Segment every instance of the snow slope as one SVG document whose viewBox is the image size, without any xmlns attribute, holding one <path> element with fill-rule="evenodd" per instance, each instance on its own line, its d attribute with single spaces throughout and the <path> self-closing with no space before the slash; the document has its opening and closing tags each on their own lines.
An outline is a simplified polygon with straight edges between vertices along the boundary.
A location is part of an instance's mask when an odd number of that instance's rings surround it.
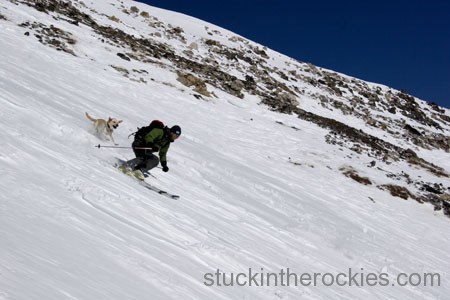
<svg viewBox="0 0 450 300">
<path fill-rule="evenodd" d="M 48 47 L 24 35 L 27 30 L 16 25 L 29 20 L 52 24 L 54 20 L 29 7 L 4 0 L 0 5 L 0 12 L 8 20 L 1 20 L 0 102 L 0 296 L 2 300 L 131 299 L 448 299 L 450 259 L 449 219 L 429 206 L 401 200 L 372 186 L 364 186 L 341 175 L 339 168 L 350 163 L 364 175 L 372 172 L 365 167 L 369 159 L 324 142 L 326 130 L 292 116 L 269 111 L 254 95 L 240 99 L 210 87 L 218 97 L 210 101 L 198 101 L 176 79 L 176 74 L 167 69 L 131 61 L 132 68 L 146 70 L 152 79 L 145 84 L 131 81 L 109 67 L 123 63 L 110 46 L 104 46 L 88 28 L 63 22 L 58 24 L 76 35 L 76 57 Z M 128 134 L 152 119 L 160 119 L 169 125 L 178 124 L 183 128 L 183 135 L 172 145 L 168 155 L 170 172 L 152 171 L 154 178 L 147 179 L 160 187 L 181 196 L 179 200 L 170 200 L 145 189 L 112 167 L 115 157 L 129 159 L 133 157 L 130 149 L 96 149 L 97 144 L 112 145 L 95 137 L 90 123 L 84 116 L 85 111 L 98 118 L 116 117 L 125 120 L 114 134 L 116 142 L 123 146 L 129 146 Z M 224 272 L 247 272 L 249 268 L 274 272 L 288 268 L 293 272 L 340 273 L 352 268 L 357 272 L 388 273 L 391 279 L 401 272 L 410 273 L 432 272 L 441 274 L 441 286 L 324 286 L 210 286 L 206 286 L 204 276 L 219 269 Z M 181 20 L 195 31 L 202 21 L 156 9 L 165 18 Z M 106 0 L 87 4 L 108 14 L 112 6 Z M 374 173 L 371 178 L 382 185 L 387 180 Z M 277 121 L 301 129 L 297 130 L 279 125 Z M 416 170 L 416 176 L 428 176 L 423 170 Z M 125 0 L 126 5 L 146 6 Z M 403 169 L 400 164 L 389 168 Z"/>
</svg>

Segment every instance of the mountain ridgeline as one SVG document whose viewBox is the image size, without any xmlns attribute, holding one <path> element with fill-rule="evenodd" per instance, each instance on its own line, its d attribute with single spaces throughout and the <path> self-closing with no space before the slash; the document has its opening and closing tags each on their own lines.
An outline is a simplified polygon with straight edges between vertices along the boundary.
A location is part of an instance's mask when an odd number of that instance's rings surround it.
<svg viewBox="0 0 450 300">
<path fill-rule="evenodd" d="M 147 6 L 117 1 L 112 2 L 118 13 L 105 14 L 89 7 L 81 1 L 21 0 L 7 0 L 18 5 L 25 5 L 54 18 L 54 24 L 26 21 L 16 24 L 24 29 L 30 43 L 38 42 L 78 58 L 76 33 L 62 28 L 61 24 L 84 27 L 97 36 L 98 43 L 120 49 L 116 53 L 123 63 L 108 65 L 109 69 L 120 74 L 131 81 L 146 85 L 149 81 L 158 82 L 144 69 L 135 69 L 127 65 L 132 61 L 165 69 L 173 73 L 191 96 L 201 101 L 212 101 L 218 97 L 212 87 L 244 101 L 249 97 L 257 97 L 262 105 L 281 114 L 289 114 L 312 123 L 328 131 L 324 142 L 334 145 L 338 149 L 350 149 L 356 155 L 366 156 L 371 159 L 367 166 L 391 179 L 395 179 L 398 183 L 377 184 L 378 188 L 404 199 L 413 199 L 421 203 L 429 203 L 450 217 L 450 203 L 448 169 L 423 157 L 421 153 L 449 154 L 450 150 L 450 115 L 449 110 L 416 98 L 405 91 L 399 91 L 386 86 L 367 82 L 289 58 L 247 39 L 204 23 L 202 35 L 190 32 L 181 25 L 165 23 Z M 435 180 L 426 180 L 410 175 L 408 168 L 397 174 L 379 165 L 378 161 L 387 166 L 401 162 L 415 169 L 419 169 Z M 374 184 L 370 178 L 358 175 L 357 170 L 343 167 L 340 173 L 367 186 Z M 140 20 L 142 27 L 138 29 L 126 24 L 122 16 L 130 17 Z M 0 22 L 9 22 L 8 17 L 0 14 Z M 159 83 L 179 88 L 174 82 Z M 280 126 L 292 126 L 279 122 Z"/>
</svg>

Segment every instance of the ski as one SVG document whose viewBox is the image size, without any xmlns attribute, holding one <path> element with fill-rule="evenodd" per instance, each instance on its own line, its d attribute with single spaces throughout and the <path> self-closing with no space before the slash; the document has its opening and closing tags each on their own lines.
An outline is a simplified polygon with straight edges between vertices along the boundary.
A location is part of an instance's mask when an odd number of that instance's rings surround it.
<svg viewBox="0 0 450 300">
<path fill-rule="evenodd" d="M 115 161 L 113 166 L 117 168 L 125 164 L 126 162 L 126 161 L 116 157 L 115 158 L 116 161 Z"/>
<path fill-rule="evenodd" d="M 138 179 L 133 176 L 128 175 L 131 177 L 132 177 L 139 182 L 139 184 L 148 189 L 166 197 L 172 199 L 176 199 L 174 200 L 181 198 L 179 197 L 181 196 L 172 194 L 153 185 L 149 183 Z M 117 168 L 118 168 L 124 164 L 126 162 L 122 160 L 117 158 L 117 162 L 113 165 Z M 147 177 L 151 174 L 145 172 L 144 176 Z"/>
<path fill-rule="evenodd" d="M 178 199 L 181 197 L 178 195 L 172 194 L 153 185 L 147 182 L 143 181 L 139 181 L 140 185 L 141 185 L 148 189 L 171 199 Z"/>
</svg>

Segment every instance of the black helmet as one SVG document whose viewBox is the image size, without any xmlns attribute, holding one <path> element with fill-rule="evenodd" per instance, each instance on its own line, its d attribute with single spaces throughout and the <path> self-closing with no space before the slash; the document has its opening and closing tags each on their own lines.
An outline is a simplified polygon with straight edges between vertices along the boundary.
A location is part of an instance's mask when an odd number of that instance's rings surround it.
<svg viewBox="0 0 450 300">
<path fill-rule="evenodd" d="M 181 130 L 180 126 L 176 125 L 175 125 L 171 127 L 170 132 L 174 133 L 178 136 L 182 135 L 181 134 Z"/>
</svg>

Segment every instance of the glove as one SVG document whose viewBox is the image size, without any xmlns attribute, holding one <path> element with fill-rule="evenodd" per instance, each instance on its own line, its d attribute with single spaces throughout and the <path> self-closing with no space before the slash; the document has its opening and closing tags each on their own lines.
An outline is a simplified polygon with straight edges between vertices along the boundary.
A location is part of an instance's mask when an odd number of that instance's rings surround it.
<svg viewBox="0 0 450 300">
<path fill-rule="evenodd" d="M 167 163 L 168 162 L 165 161 L 161 162 L 162 168 L 162 169 L 164 172 L 168 172 L 169 170 L 168 165 L 167 167 Z"/>
<path fill-rule="evenodd" d="M 150 153 L 150 154 L 154 152 L 158 152 L 159 151 L 159 147 L 152 143 L 150 143 L 145 145 L 145 148 L 150 148 L 145 150 L 147 152 L 145 153 Z"/>
<path fill-rule="evenodd" d="M 159 147 L 152 143 L 152 144 L 149 145 L 150 148 L 152 148 L 151 152 L 158 152 L 159 151 Z"/>
</svg>

